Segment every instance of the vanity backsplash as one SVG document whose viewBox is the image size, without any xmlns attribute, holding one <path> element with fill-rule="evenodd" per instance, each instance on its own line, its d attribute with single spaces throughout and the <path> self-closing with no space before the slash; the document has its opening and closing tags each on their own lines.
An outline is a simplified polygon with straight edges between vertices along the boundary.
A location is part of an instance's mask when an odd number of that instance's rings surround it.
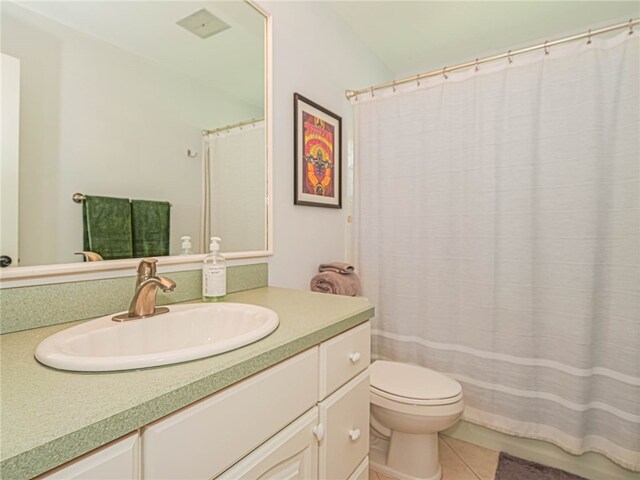
<svg viewBox="0 0 640 480">
<path fill-rule="evenodd" d="M 106 315 L 127 309 L 133 295 L 136 277 L 132 276 L 55 284 L 0 289 L 0 334 L 3 334 L 43 327 Z M 165 274 L 177 283 L 175 292 L 167 293 L 158 292 L 158 306 L 194 300 L 201 298 L 202 292 L 202 271 L 198 270 L 172 272 Z M 227 270 L 227 292 L 230 293 L 268 286 L 268 263 L 259 263 L 250 265 L 230 266 Z"/>
</svg>

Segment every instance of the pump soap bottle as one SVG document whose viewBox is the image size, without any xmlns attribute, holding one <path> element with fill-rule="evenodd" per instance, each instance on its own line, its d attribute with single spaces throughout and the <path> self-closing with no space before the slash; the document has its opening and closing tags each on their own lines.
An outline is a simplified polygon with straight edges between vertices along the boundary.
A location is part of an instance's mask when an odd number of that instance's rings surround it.
<svg viewBox="0 0 640 480">
<path fill-rule="evenodd" d="M 218 302 L 224 300 L 226 293 L 226 260 L 219 254 L 221 238 L 217 237 L 211 237 L 210 250 L 210 254 L 203 259 L 203 291 L 202 300 L 205 302 Z"/>
<path fill-rule="evenodd" d="M 182 243 L 181 244 L 181 255 L 188 255 L 193 254 L 192 245 L 190 236 L 182 236 L 180 239 Z"/>
</svg>

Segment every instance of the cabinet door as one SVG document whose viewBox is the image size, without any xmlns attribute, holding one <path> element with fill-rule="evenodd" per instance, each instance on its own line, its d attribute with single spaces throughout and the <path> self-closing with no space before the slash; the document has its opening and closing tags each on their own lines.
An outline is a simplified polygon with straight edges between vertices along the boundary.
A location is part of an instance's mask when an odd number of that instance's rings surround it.
<svg viewBox="0 0 640 480">
<path fill-rule="evenodd" d="M 122 480 L 134 480 L 139 478 L 139 435 L 135 433 L 97 449 L 40 476 L 37 480 L 111 480 L 115 479 Z"/>
<path fill-rule="evenodd" d="M 312 409 L 275 436 L 221 475 L 216 479 L 223 480 L 268 480 L 317 480 L 318 462 L 318 451 L 317 440 L 314 434 L 314 429 L 317 425 L 318 419 L 318 407 L 313 407 Z"/>
<path fill-rule="evenodd" d="M 348 478 L 368 454 L 369 444 L 369 374 L 368 370 L 359 375 L 325 400 L 319 403 L 320 423 L 324 428 L 325 438 L 320 442 L 319 461 L 319 475 L 320 479 L 343 480 Z"/>
</svg>

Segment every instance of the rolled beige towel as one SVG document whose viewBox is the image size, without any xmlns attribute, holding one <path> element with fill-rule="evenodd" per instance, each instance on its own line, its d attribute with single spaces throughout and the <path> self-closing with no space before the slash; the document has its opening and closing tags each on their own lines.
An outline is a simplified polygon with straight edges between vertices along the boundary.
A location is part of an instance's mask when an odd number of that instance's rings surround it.
<svg viewBox="0 0 640 480">
<path fill-rule="evenodd" d="M 347 263 L 341 262 L 332 262 L 330 263 L 326 263 L 320 265 L 318 270 L 319 272 L 330 271 L 337 273 L 344 274 L 349 274 L 354 273 L 355 267 Z"/>
<path fill-rule="evenodd" d="M 332 271 L 323 271 L 313 277 L 311 281 L 311 291 L 333 294 L 351 296 L 356 296 L 359 294 L 360 286 L 360 282 L 358 277 L 355 273 L 343 274 Z"/>
</svg>

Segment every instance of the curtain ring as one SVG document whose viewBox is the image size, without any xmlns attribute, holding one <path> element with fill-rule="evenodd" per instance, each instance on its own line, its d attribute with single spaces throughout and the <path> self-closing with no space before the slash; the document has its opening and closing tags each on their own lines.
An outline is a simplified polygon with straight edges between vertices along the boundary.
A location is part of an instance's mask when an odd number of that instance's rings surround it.
<svg viewBox="0 0 640 480">
<path fill-rule="evenodd" d="M 357 92 L 354 96 L 354 101 L 357 102 L 358 100 L 358 96 Z"/>
<path fill-rule="evenodd" d="M 478 72 L 479 71 L 479 67 L 478 64 L 479 60 L 480 59 L 476 58 L 475 67 L 475 72 Z"/>
<path fill-rule="evenodd" d="M 547 46 L 548 42 L 549 41 L 545 41 L 544 45 L 544 49 L 545 55 L 549 55 L 549 51 Z"/>
<path fill-rule="evenodd" d="M 630 19 L 629 22 L 629 35 L 632 35 L 634 33 L 633 26 L 633 19 Z"/>
<path fill-rule="evenodd" d="M 417 75 L 416 76 L 417 87 L 420 87 L 421 85 L 420 79 L 420 75 L 419 74 Z"/>
<path fill-rule="evenodd" d="M 592 40 L 591 38 L 592 34 L 591 33 L 591 29 L 589 29 L 588 34 L 588 38 L 587 45 L 588 45 L 592 44 Z"/>
<path fill-rule="evenodd" d="M 511 50 L 509 50 L 508 53 L 508 63 L 511 64 L 513 63 L 513 61 L 511 57 Z"/>
<path fill-rule="evenodd" d="M 374 88 L 372 85 L 370 88 L 371 97 L 373 98 L 375 97 L 374 92 Z"/>
<path fill-rule="evenodd" d="M 445 80 L 449 79 L 448 78 L 447 74 L 446 76 L 446 71 L 447 67 L 443 67 L 442 72 L 443 77 L 444 75 Z"/>
<path fill-rule="evenodd" d="M 393 81 L 392 90 L 395 94 L 396 92 L 396 80 Z"/>
</svg>

